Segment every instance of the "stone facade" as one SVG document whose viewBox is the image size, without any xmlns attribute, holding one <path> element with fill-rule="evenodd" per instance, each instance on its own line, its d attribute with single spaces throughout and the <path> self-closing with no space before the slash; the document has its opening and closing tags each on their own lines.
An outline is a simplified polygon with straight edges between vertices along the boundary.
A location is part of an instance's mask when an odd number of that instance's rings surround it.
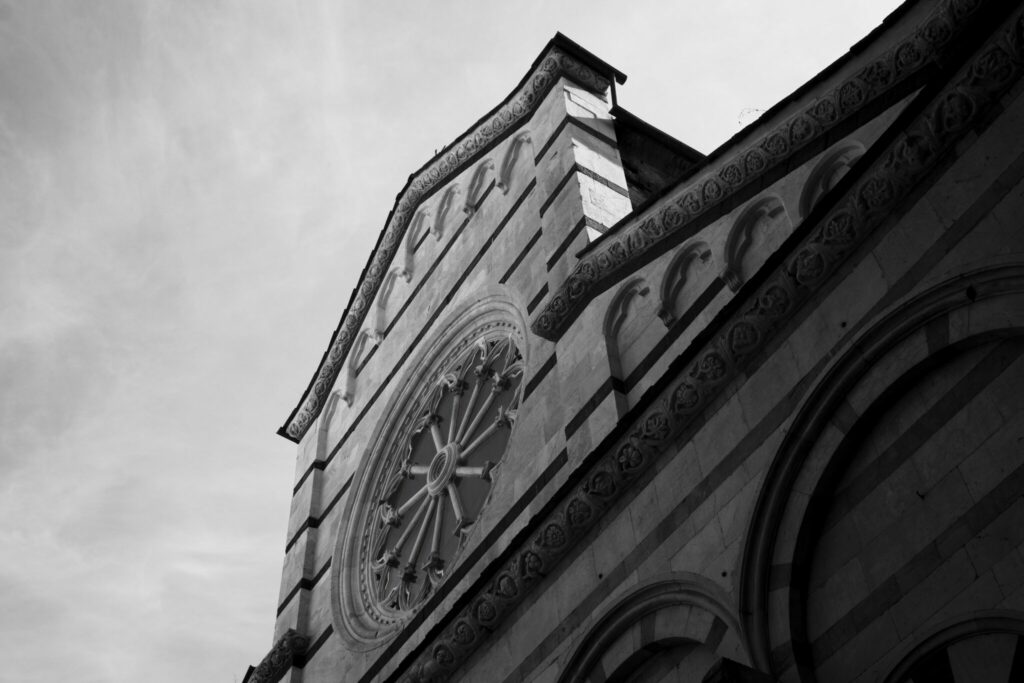
<svg viewBox="0 0 1024 683">
<path fill-rule="evenodd" d="M 1024 236 L 1018 224 L 1024 209 L 1024 10 L 1019 3 L 976 0 L 921 1 L 904 4 L 857 47 L 706 158 L 647 125 L 615 103 L 622 74 L 565 38 L 556 35 L 508 99 L 409 179 L 308 390 L 279 432 L 299 445 L 274 648 L 246 681 L 752 681 L 891 681 L 1024 680 Z M 499 339 L 511 339 L 515 362 L 498 371 L 466 350 L 497 348 Z M 466 430 L 482 443 L 504 429 L 484 464 L 473 462 Z M 455 492 L 459 477 L 480 479 L 475 499 Z M 398 490 L 421 476 L 425 487 Z"/>
</svg>

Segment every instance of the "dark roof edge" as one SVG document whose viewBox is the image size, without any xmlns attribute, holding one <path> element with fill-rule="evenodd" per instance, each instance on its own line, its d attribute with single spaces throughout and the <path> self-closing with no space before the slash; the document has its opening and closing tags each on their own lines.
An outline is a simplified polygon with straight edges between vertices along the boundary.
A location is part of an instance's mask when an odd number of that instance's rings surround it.
<svg viewBox="0 0 1024 683">
<path fill-rule="evenodd" d="M 703 153 L 656 127 L 617 104 L 611 108 L 610 113 L 613 117 L 616 124 L 620 124 L 637 129 L 685 157 L 692 160 L 696 163 L 702 162 L 707 156 Z"/>
<path fill-rule="evenodd" d="M 617 84 L 622 85 L 627 81 L 627 75 L 615 68 L 560 32 L 556 32 L 555 36 L 550 40 L 532 66 L 531 71 L 536 68 L 543 57 L 552 47 L 560 47 L 566 52 L 597 71 L 612 77 Z"/>
<path fill-rule="evenodd" d="M 587 244 L 576 255 L 581 256 L 590 252 L 617 232 L 620 227 L 631 222 L 640 213 L 696 175 L 730 151 L 769 120 L 777 115 L 789 104 L 820 85 L 844 67 L 898 22 L 919 3 L 914 0 L 901 4 L 885 17 L 882 22 L 855 43 L 843 54 L 819 72 L 772 106 L 756 119 L 738 131 L 708 154 L 702 155 L 703 159 L 676 181 L 657 192 L 595 239 Z"/>
</svg>

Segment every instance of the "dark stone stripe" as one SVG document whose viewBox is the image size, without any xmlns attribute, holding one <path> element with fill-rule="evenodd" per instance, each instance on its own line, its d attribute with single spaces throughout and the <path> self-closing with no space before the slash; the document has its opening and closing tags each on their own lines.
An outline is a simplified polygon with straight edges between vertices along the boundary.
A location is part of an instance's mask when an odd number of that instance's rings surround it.
<svg viewBox="0 0 1024 683">
<path fill-rule="evenodd" d="M 570 438 L 614 389 L 613 382 L 613 378 L 608 377 L 598 388 L 591 397 L 580 409 L 573 418 L 569 421 L 564 430 L 566 439 Z"/>
<path fill-rule="evenodd" d="M 939 534 L 928 545 L 849 611 L 810 645 L 814 661 L 822 661 L 836 652 L 854 636 L 865 629 L 924 579 L 935 571 L 947 560 L 1000 515 L 1019 497 L 1024 489 L 1024 464 L 1022 464 L 958 519 Z M 785 664 L 787 669 L 790 662 L 788 644 L 781 644 L 773 653 L 773 661 Z M 954 596 L 944 596 L 950 600 Z"/>
<path fill-rule="evenodd" d="M 799 404 L 811 383 L 822 371 L 830 358 L 826 356 L 818 362 L 743 438 L 724 459 L 673 508 L 579 603 L 521 663 L 513 673 L 505 679 L 507 683 L 528 678 L 529 674 L 550 654 L 560 641 L 556 634 L 572 632 L 587 619 L 627 576 L 638 567 L 677 530 L 682 527 L 688 517 L 710 497 L 775 430 L 789 417 Z M 659 460 L 660 467 L 650 468 L 631 488 L 635 495 L 622 499 L 605 515 L 609 523 L 626 510 L 631 500 L 651 482 L 662 468 L 677 454 Z M 679 441 L 685 441 L 703 426 L 703 421 L 698 419 L 688 428 Z M 549 580 L 563 572 L 575 556 L 565 557 L 555 570 Z M 521 615 L 528 612 L 527 602 L 516 608 Z M 538 597 L 536 591 L 530 598 L 535 601 Z"/>
<path fill-rule="evenodd" d="M 325 575 L 331 564 L 331 560 L 329 557 L 325 564 L 311 579 L 303 577 L 297 583 L 280 604 L 277 609 L 277 616 L 280 616 L 291 600 L 298 594 L 299 590 L 312 590 L 322 577 Z"/>
<path fill-rule="evenodd" d="M 872 462 L 848 484 L 834 494 L 824 531 L 831 529 L 844 517 L 894 473 L 896 469 L 915 453 L 935 434 L 1012 365 L 1024 352 L 1024 345 L 1018 340 L 1008 340 L 999 344 L 974 365 L 970 370 Z M 875 410 L 883 410 L 889 407 L 889 401 L 881 401 Z"/>
<path fill-rule="evenodd" d="M 547 260 L 546 264 L 546 268 L 549 272 L 575 240 L 580 233 L 583 232 L 587 224 L 586 217 L 582 217 L 568 233 L 561 243 Z"/>
<path fill-rule="evenodd" d="M 574 175 L 578 173 L 586 176 L 628 198 L 628 190 L 605 178 L 594 171 L 583 166 L 578 163 L 574 163 L 563 178 L 552 191 L 542 205 L 539 211 L 539 215 L 543 217 L 547 210 L 553 202 L 557 198 L 568 182 Z M 608 231 L 606 227 L 604 231 Z"/>
<path fill-rule="evenodd" d="M 417 252 L 426 239 L 428 234 L 430 234 L 431 230 L 424 230 L 422 235 L 418 239 L 413 248 L 413 255 Z"/>
<path fill-rule="evenodd" d="M 294 666 L 301 669 L 312 659 L 319 650 L 327 641 L 333 632 L 333 625 L 328 625 L 324 631 L 302 656 L 296 658 Z"/>
<path fill-rule="evenodd" d="M 293 488 L 293 496 L 298 493 L 298 492 L 304 483 L 314 470 L 318 470 L 323 471 L 325 468 L 326 460 L 314 460 L 299 479 Z"/>
<path fill-rule="evenodd" d="M 470 210 L 465 212 L 471 217 L 477 212 L 484 202 L 484 201 L 496 185 L 496 180 L 492 179 L 489 185 L 481 194 L 478 200 L 474 203 L 470 203 L 467 201 L 466 206 Z"/>
<path fill-rule="evenodd" d="M 363 370 L 375 354 L 378 348 L 379 348 L 379 344 L 375 344 L 367 353 L 360 364 L 357 367 L 355 373 L 357 377 Z M 404 312 L 404 308 L 400 312 Z M 397 315 L 396 318 L 397 321 Z"/>
<path fill-rule="evenodd" d="M 704 644 L 713 652 L 716 652 L 728 630 L 728 627 L 720 617 L 716 616 L 715 617 L 706 640 Z"/>
<path fill-rule="evenodd" d="M 560 123 L 541 148 L 540 152 L 535 155 L 534 164 L 537 165 L 562 132 L 568 125 L 572 125 L 584 133 L 590 135 L 612 147 L 617 149 L 617 142 L 604 134 L 597 131 L 584 124 L 578 119 L 568 114 Z"/>
<path fill-rule="evenodd" d="M 512 218 L 536 185 L 535 178 L 526 187 L 484 245 L 450 290 L 431 317 L 427 320 L 413 340 L 409 343 L 405 352 L 392 369 L 331 452 L 317 468 L 321 469 L 332 460 L 355 430 L 386 387 L 393 379 L 425 336 L 430 328 L 453 298 L 461 286 L 508 222 Z M 460 226 L 424 279 L 424 283 L 436 266 L 444 257 L 469 222 L 468 218 Z M 407 300 L 406 307 L 413 300 L 419 288 Z M 302 481 L 308 476 L 308 472 L 303 474 Z"/>
<path fill-rule="evenodd" d="M 302 524 L 286 545 L 285 552 L 287 553 L 294 545 L 302 534 L 309 528 L 318 528 L 320 524 L 330 513 L 338 502 L 348 489 L 352 479 L 352 474 L 343 484 L 341 488 L 324 509 L 319 517 L 309 516 L 307 520 Z"/>
<path fill-rule="evenodd" d="M 525 386 L 521 403 L 525 403 L 528 398 L 539 385 L 550 371 L 556 365 L 556 355 L 553 351 L 551 355 L 529 380 Z"/>
<path fill-rule="evenodd" d="M 393 639 L 360 679 L 361 683 L 369 683 L 376 680 L 381 668 L 393 658 L 404 643 L 421 625 L 426 618 L 433 613 L 454 587 L 460 583 L 486 552 L 490 551 L 513 521 L 520 515 L 567 462 L 568 457 L 567 450 L 563 448 L 559 453 L 537 478 L 513 504 L 509 510 L 495 525 L 466 558 L 460 560 L 452 574 L 424 604 L 410 620 L 400 634 Z M 473 596 L 476 584 L 468 589 L 456 604 L 452 613 Z M 485 581 L 482 577 L 477 579 L 477 584 Z M 436 628 L 441 624 L 434 624 Z"/>
<path fill-rule="evenodd" d="M 499 284 L 505 284 L 533 247 L 542 235 L 543 229 L 539 228 L 530 239 L 523 249 L 504 274 L 499 280 Z"/>
<path fill-rule="evenodd" d="M 540 304 L 544 297 L 548 292 L 548 286 L 546 282 L 540 290 L 528 304 L 527 307 L 527 314 L 532 314 L 533 310 Z"/>
<path fill-rule="evenodd" d="M 628 198 L 629 194 L 627 189 L 609 180 L 589 169 L 578 164 L 576 164 L 577 171 L 584 175 L 609 188 L 621 195 Z"/>
<path fill-rule="evenodd" d="M 651 351 L 644 358 L 625 380 L 625 394 L 632 390 L 643 378 L 679 337 L 693 322 L 696 318 L 714 299 L 725 286 L 724 281 L 717 276 L 711 282 L 681 317 L 673 323 Z"/>
<path fill-rule="evenodd" d="M 422 289 L 452 247 L 456 243 L 459 236 L 473 218 L 473 214 L 465 215 L 455 234 L 447 243 L 440 254 L 430 266 L 423 278 L 419 281 L 402 306 L 396 313 L 383 332 L 384 336 L 388 335 L 396 324 L 402 317 L 415 298 Z M 481 206 L 491 193 L 495 186 L 493 180 L 481 196 L 476 206 Z M 518 208 L 519 200 L 517 202 L 502 221 L 502 226 L 511 214 Z M 521 200 L 523 195 L 519 195 Z"/>
<path fill-rule="evenodd" d="M 543 217 L 546 212 L 555 199 L 557 198 L 570 179 L 574 177 L 577 171 L 575 163 L 557 184 L 543 203 L 539 210 L 539 216 Z"/>
</svg>

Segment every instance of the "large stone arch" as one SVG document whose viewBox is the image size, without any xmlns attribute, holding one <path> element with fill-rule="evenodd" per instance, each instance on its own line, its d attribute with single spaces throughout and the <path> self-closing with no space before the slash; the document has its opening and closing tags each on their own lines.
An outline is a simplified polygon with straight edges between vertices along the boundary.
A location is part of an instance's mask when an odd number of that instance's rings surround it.
<svg viewBox="0 0 1024 683">
<path fill-rule="evenodd" d="M 825 681 L 814 672 L 820 641 L 808 639 L 808 605 L 806 590 L 820 534 L 833 507 L 835 488 L 855 458 L 866 430 L 877 424 L 897 401 L 913 396 L 913 389 L 931 373 L 968 351 L 1010 339 L 1019 346 L 1024 331 L 1024 263 L 985 267 L 946 281 L 896 307 L 858 337 L 830 367 L 806 397 L 768 471 L 753 516 L 743 560 L 740 609 L 754 660 L 759 668 L 783 675 L 783 680 Z M 863 600 L 850 609 L 851 622 L 842 624 L 848 633 L 825 632 L 823 638 L 852 638 L 870 631 Z M 914 566 L 904 565 L 910 569 L 886 587 L 893 602 L 907 596 L 926 576 L 914 576 Z M 950 552 L 959 542 L 954 533 L 941 539 L 947 546 L 935 545 L 934 552 Z M 924 629 L 928 623 L 908 622 L 907 629 Z M 904 456 L 894 451 L 893 462 Z"/>
<path fill-rule="evenodd" d="M 966 675 L 980 659 L 986 669 L 983 678 L 987 683 L 1011 683 L 1024 680 L 1024 612 L 1017 610 L 985 610 L 972 613 L 932 628 L 907 647 L 899 662 L 886 677 L 884 683 L 924 682 L 940 679 L 950 683 L 969 683 Z"/>
<path fill-rule="evenodd" d="M 646 667 L 657 666 L 659 657 L 674 667 L 689 657 L 696 674 L 702 677 L 715 661 L 723 657 L 743 662 L 749 659 L 742 640 L 739 622 L 728 606 L 728 599 L 721 588 L 705 577 L 685 572 L 676 572 L 650 578 L 615 601 L 593 625 L 569 657 L 558 679 L 558 683 L 582 683 L 621 679 L 624 669 L 640 675 Z"/>
</svg>

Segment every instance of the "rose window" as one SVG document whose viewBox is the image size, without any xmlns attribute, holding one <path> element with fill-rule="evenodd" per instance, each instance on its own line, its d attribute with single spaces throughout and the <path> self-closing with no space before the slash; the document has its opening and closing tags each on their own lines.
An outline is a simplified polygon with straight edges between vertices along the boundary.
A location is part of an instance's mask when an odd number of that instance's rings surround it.
<svg viewBox="0 0 1024 683">
<path fill-rule="evenodd" d="M 384 478 L 370 521 L 368 580 L 374 600 L 383 610 L 403 612 L 413 609 L 429 596 L 453 567 L 471 527 L 484 504 L 489 491 L 492 471 L 503 455 L 516 416 L 523 365 L 519 351 L 509 336 L 497 339 L 480 339 L 440 373 L 431 385 L 406 437 L 398 441 L 392 469 Z"/>
</svg>

